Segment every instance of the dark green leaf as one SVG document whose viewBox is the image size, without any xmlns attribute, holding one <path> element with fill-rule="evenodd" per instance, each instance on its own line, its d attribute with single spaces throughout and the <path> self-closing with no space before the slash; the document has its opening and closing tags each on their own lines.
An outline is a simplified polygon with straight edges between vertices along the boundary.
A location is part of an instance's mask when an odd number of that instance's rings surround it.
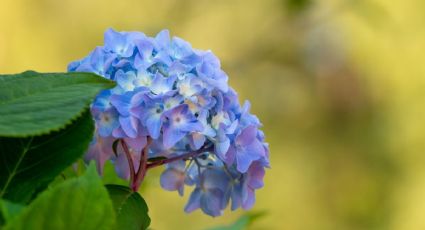
<svg viewBox="0 0 425 230">
<path fill-rule="evenodd" d="M 30 200 L 35 194 L 35 192 L 42 189 L 65 169 L 82 156 L 88 146 L 93 134 L 94 128 L 93 121 L 87 109 L 85 113 L 70 125 L 61 130 L 47 135 L 27 138 L 12 138 L 0 137 L 0 198 L 5 198 L 15 202 L 24 203 Z"/>
<path fill-rule="evenodd" d="M 106 185 L 108 191 L 113 203 L 117 218 L 117 229 L 124 229 L 128 230 L 135 229 L 133 230 L 147 229 L 150 223 L 150 219 L 148 215 L 148 208 L 143 198 L 136 192 L 132 192 L 128 187 L 117 185 Z"/>
<path fill-rule="evenodd" d="M 112 145 L 113 153 L 114 153 L 117 158 L 118 156 L 117 150 L 118 146 L 119 142 L 120 144 L 120 139 L 118 139 L 114 141 Z"/>
<path fill-rule="evenodd" d="M 164 160 L 166 160 L 168 158 L 161 156 L 157 157 L 153 157 L 148 159 L 147 161 L 150 162 L 154 162 Z"/>
<path fill-rule="evenodd" d="M 13 75 L 0 75 L 0 136 L 13 137 L 25 137 L 44 134 L 47 134 L 52 131 L 57 131 L 70 123 L 82 114 L 96 94 L 103 89 L 113 87 L 114 83 L 106 79 L 91 73 L 47 73 L 45 74 L 30 71 L 19 74 Z"/>
<path fill-rule="evenodd" d="M 111 200 L 97 173 L 95 165 L 91 164 L 84 176 L 68 180 L 50 190 L 46 190 L 15 218 L 5 226 L 4 230 L 21 230 L 25 229 L 32 230 L 74 230 L 79 229 L 90 230 L 111 229 L 115 222 L 115 217 Z"/>
</svg>

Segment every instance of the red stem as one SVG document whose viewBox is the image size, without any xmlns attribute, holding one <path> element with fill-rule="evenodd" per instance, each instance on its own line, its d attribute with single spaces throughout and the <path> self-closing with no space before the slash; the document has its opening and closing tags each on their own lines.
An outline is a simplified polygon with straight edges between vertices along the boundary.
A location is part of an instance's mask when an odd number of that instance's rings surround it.
<svg viewBox="0 0 425 230">
<path fill-rule="evenodd" d="M 125 141 L 121 138 L 121 142 L 128 161 L 130 170 L 130 187 L 132 191 L 137 192 L 146 175 L 147 170 L 165 164 L 180 160 L 185 159 L 196 156 L 202 153 L 212 151 L 213 147 L 202 148 L 198 150 L 180 155 L 175 157 L 165 159 L 156 161 L 152 163 L 148 164 L 148 153 L 149 147 L 152 141 L 151 137 L 147 136 L 147 143 L 145 147 L 141 151 L 140 161 L 138 170 L 135 173 L 134 165 L 129 149 Z"/>
<path fill-rule="evenodd" d="M 124 152 L 126 155 L 127 160 L 128 160 L 130 172 L 130 185 L 132 185 L 134 180 L 135 174 L 134 164 L 131 156 L 130 152 L 126 143 L 122 138 L 120 141 L 124 150 Z"/>
<path fill-rule="evenodd" d="M 131 189 L 135 192 L 138 191 L 139 188 L 146 174 L 147 170 L 147 165 L 148 153 L 149 147 L 152 141 L 151 137 L 148 136 L 147 138 L 147 142 L 146 146 L 142 149 L 140 160 L 139 167 L 137 174 L 135 174 L 135 176 L 134 180 L 131 185 Z"/>
<path fill-rule="evenodd" d="M 213 149 L 213 147 L 210 147 L 206 148 L 202 148 L 198 150 L 180 155 L 172 158 L 162 159 L 164 160 L 159 160 L 149 164 L 147 164 L 147 169 L 153 168 L 164 164 L 170 163 L 175 161 L 189 158 L 205 152 L 212 151 Z"/>
</svg>

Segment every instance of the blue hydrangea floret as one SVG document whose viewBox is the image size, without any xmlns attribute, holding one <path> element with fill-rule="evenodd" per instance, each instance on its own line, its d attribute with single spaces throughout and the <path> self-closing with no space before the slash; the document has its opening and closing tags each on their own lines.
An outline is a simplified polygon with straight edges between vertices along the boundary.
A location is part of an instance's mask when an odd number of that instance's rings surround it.
<svg viewBox="0 0 425 230">
<path fill-rule="evenodd" d="M 269 149 L 264 137 L 259 119 L 249 112 L 250 103 L 239 104 L 237 93 L 228 84 L 228 76 L 221 68 L 220 61 L 212 52 L 194 49 L 189 43 L 177 37 L 170 38 L 169 31 L 163 30 L 153 38 L 139 32 L 118 32 L 110 29 L 105 32 L 104 45 L 94 49 L 87 57 L 69 64 L 68 72 L 92 72 L 116 82 L 116 87 L 99 93 L 91 106 L 91 112 L 95 121 L 95 136 L 85 157 L 86 161 L 95 160 L 99 173 L 103 173 L 103 166 L 108 159 L 112 161 L 119 176 L 130 181 L 130 187 L 136 192 L 149 169 L 165 164 L 165 169 L 160 176 L 160 184 L 165 190 L 176 191 L 183 196 L 185 186 L 194 187 L 184 211 L 189 212 L 199 209 L 211 216 L 219 216 L 229 204 L 232 210 L 239 208 L 250 209 L 255 201 L 255 191 L 263 186 L 264 169 L 269 167 Z"/>
</svg>

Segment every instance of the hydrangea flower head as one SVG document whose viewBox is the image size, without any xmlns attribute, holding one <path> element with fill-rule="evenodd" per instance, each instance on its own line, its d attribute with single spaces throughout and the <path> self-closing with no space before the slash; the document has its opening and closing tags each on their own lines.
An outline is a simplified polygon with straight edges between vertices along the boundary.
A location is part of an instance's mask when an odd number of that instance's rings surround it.
<svg viewBox="0 0 425 230">
<path fill-rule="evenodd" d="M 104 45 L 93 50 L 87 57 L 69 64 L 68 72 L 92 72 L 117 82 L 117 86 L 113 89 L 102 91 L 91 104 L 91 111 L 95 120 L 96 134 L 85 159 L 96 161 L 100 174 L 105 161 L 110 160 L 114 163 L 118 176 L 129 180 L 133 190 L 137 190 L 149 169 L 161 165 L 167 165 L 160 179 L 160 184 L 165 190 L 176 191 L 183 196 L 185 187 L 194 187 L 185 209 L 186 213 L 199 209 L 210 216 L 219 216 L 230 203 L 232 210 L 239 208 L 250 209 L 255 201 L 255 190 L 263 186 L 264 169 L 269 166 L 269 148 L 260 129 L 261 124 L 257 117 L 249 112 L 249 102 L 241 106 L 236 93 L 228 84 L 228 76 L 221 68 L 219 59 L 211 52 L 193 49 L 189 43 L 177 37 L 170 38 L 168 30 L 164 30 L 154 37 L 149 37 L 139 32 L 118 32 L 110 29 L 105 32 Z"/>
</svg>

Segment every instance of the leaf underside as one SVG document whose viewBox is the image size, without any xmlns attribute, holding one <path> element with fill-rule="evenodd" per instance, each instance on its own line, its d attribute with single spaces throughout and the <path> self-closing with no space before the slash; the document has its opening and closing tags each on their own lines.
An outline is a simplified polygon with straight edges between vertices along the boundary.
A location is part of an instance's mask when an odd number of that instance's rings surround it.
<svg viewBox="0 0 425 230">
<path fill-rule="evenodd" d="M 0 198 L 4 198 L 15 202 L 26 203 L 35 196 L 37 192 L 47 187 L 47 185 L 67 167 L 68 167 L 80 157 L 84 154 L 91 140 L 94 130 L 93 120 L 87 108 L 85 113 L 70 125 L 59 131 L 53 132 L 47 135 L 24 138 L 12 138 L 0 137 Z"/>
</svg>

